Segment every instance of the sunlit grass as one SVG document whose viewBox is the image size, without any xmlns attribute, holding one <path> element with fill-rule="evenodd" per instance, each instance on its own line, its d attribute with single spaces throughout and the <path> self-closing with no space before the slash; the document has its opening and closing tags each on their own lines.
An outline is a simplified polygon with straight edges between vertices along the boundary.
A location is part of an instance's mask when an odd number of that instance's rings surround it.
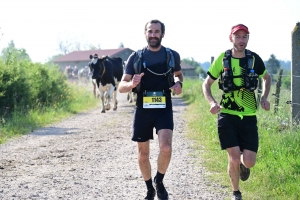
<svg viewBox="0 0 300 200">
<path fill-rule="evenodd" d="M 290 127 L 290 105 L 284 103 L 289 99 L 290 95 L 289 91 L 282 89 L 280 97 L 280 102 L 278 112 L 274 115 L 274 107 L 275 97 L 270 95 L 268 99 L 272 105 L 271 110 L 267 112 L 261 109 L 258 110 L 258 123 L 260 143 L 256 165 L 251 170 L 251 177 L 245 182 L 240 182 L 240 188 L 245 199 L 300 199 L 300 157 L 298 153 L 300 150 L 300 131 L 298 127 Z M 228 188 L 228 192 L 231 193 L 231 186 L 227 172 L 227 152 L 220 150 L 217 129 L 217 115 L 212 115 L 209 111 L 210 107 L 203 95 L 201 85 L 203 83 L 198 80 L 185 80 L 183 98 L 188 104 L 186 118 L 188 123 L 187 138 L 197 141 L 194 147 L 199 153 L 199 158 L 210 173 L 208 175 L 211 179 Z M 221 96 L 221 91 L 217 88 L 217 84 L 213 84 L 212 91 L 215 98 L 219 101 Z M 274 93 L 274 87 L 270 93 Z"/>
</svg>

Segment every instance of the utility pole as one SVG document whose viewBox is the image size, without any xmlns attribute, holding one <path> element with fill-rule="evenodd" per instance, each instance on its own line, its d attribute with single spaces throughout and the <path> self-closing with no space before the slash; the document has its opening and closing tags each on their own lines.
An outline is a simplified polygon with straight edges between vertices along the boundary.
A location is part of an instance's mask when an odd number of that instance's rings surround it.
<svg viewBox="0 0 300 200">
<path fill-rule="evenodd" d="M 300 69 L 300 22 L 297 22 L 295 27 L 293 31 L 292 32 L 292 55 L 291 76 L 291 91 L 292 89 L 291 96 L 291 101 L 292 119 L 292 124 L 298 125 L 299 124 L 300 116 Z"/>
</svg>

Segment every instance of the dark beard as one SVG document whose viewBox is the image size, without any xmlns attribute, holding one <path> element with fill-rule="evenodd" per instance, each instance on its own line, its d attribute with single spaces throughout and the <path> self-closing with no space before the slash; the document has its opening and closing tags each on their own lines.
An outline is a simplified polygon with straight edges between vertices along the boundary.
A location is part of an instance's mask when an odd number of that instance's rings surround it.
<svg viewBox="0 0 300 200">
<path fill-rule="evenodd" d="M 240 45 L 234 45 L 234 47 L 237 51 L 241 52 L 245 50 L 247 46 L 247 45 L 244 46 L 242 50 L 239 46 Z"/>
<path fill-rule="evenodd" d="M 148 41 L 147 40 L 149 46 L 153 48 L 158 48 L 161 44 L 162 38 L 156 38 L 154 39 L 157 39 L 156 42 L 152 42 L 151 44 L 150 40 L 153 39 L 153 38 L 149 38 Z"/>
</svg>

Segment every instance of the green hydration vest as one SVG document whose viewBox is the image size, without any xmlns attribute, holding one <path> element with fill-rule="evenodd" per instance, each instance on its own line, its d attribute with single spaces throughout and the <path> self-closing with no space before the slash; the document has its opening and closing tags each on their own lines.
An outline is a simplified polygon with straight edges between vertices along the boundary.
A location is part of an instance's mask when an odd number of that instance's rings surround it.
<svg viewBox="0 0 300 200">
<path fill-rule="evenodd" d="M 219 79 L 219 89 L 223 90 L 226 93 L 239 90 L 246 90 L 250 92 L 252 92 L 257 88 L 258 82 L 258 76 L 255 72 L 253 68 L 254 68 L 255 58 L 250 50 L 245 49 L 246 57 L 246 72 L 238 76 L 234 76 L 233 73 L 231 65 L 231 59 L 232 55 L 231 54 L 231 50 L 227 50 L 223 59 L 223 66 L 224 68 Z M 234 78 L 241 78 L 243 79 L 242 83 L 244 83 L 240 86 L 234 85 Z"/>
<path fill-rule="evenodd" d="M 143 68 L 156 75 L 162 76 L 162 75 L 167 77 L 168 78 L 168 82 L 170 87 L 174 85 L 174 73 L 175 61 L 173 53 L 169 48 L 165 48 L 167 56 L 167 61 L 169 68 L 166 72 L 161 74 L 153 72 L 153 71 L 148 68 L 147 67 L 145 63 L 144 61 L 143 63 L 143 54 L 146 48 L 141 49 L 143 50 L 138 50 L 136 53 L 136 55 L 133 62 L 133 66 L 134 68 L 135 74 L 140 74 L 142 71 L 142 66 L 143 64 Z M 141 83 L 139 83 L 133 90 L 133 92 L 139 92 L 141 89 Z"/>
</svg>

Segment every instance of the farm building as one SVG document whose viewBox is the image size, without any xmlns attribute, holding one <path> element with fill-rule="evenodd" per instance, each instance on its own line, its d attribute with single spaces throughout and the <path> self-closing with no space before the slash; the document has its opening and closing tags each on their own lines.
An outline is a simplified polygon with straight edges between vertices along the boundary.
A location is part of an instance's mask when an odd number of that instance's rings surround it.
<svg viewBox="0 0 300 200">
<path fill-rule="evenodd" d="M 183 75 L 185 77 L 194 78 L 198 78 L 198 75 L 196 74 L 195 67 L 183 62 L 181 62 L 181 66 Z"/>
<path fill-rule="evenodd" d="M 75 67 L 76 65 L 79 69 L 88 65 L 89 60 L 90 62 L 89 56 L 94 54 L 98 54 L 99 58 L 100 58 L 107 55 L 111 57 L 118 57 L 122 58 L 123 61 L 126 61 L 129 56 L 129 55 L 134 51 L 128 48 L 119 48 L 117 49 L 104 49 L 92 50 L 78 51 L 74 51 L 70 53 L 63 56 L 57 58 L 53 61 L 54 63 L 59 65 L 61 70 L 63 71 L 67 65 L 68 66 Z"/>
<path fill-rule="evenodd" d="M 70 53 L 63 56 L 57 58 L 53 61 L 54 63 L 59 65 L 61 70 L 64 71 L 66 66 L 70 66 L 73 67 L 77 66 L 78 69 L 85 67 L 88 63 L 90 61 L 89 56 L 94 54 L 98 54 L 99 59 L 100 58 L 107 55 L 111 57 L 118 57 L 122 58 L 123 61 L 126 61 L 131 53 L 135 51 L 129 48 L 119 48 L 117 49 L 106 49 L 92 50 L 78 51 L 74 51 Z M 188 77 L 193 78 L 197 77 L 195 70 L 195 67 L 192 66 L 185 63 L 181 62 L 182 72 L 185 77 Z"/>
</svg>

